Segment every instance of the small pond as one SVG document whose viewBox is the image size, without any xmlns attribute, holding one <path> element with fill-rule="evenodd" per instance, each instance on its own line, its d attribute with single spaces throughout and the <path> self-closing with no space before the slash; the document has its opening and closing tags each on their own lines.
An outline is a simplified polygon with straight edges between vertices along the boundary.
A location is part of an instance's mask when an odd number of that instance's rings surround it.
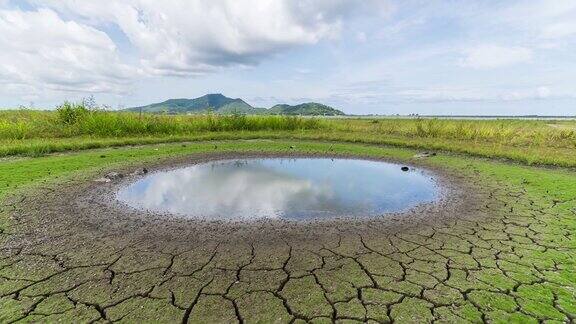
<svg viewBox="0 0 576 324">
<path fill-rule="evenodd" d="M 298 220 L 339 217 L 372 217 L 394 212 L 401 212 L 423 203 L 433 202 L 439 195 L 436 182 L 429 173 L 414 168 L 404 172 L 401 165 L 376 161 L 345 159 L 315 158 L 258 158 L 215 161 L 167 171 L 153 173 L 121 189 L 116 198 L 131 207 L 157 212 L 177 214 L 190 218 L 218 220 L 248 220 L 266 218 L 280 218 Z"/>
</svg>

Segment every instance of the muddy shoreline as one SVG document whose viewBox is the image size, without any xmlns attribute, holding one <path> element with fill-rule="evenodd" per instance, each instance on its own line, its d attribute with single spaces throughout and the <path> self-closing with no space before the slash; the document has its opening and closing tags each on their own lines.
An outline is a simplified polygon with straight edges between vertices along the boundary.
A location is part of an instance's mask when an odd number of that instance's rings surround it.
<svg viewBox="0 0 576 324">
<path fill-rule="evenodd" d="M 446 169 L 430 166 L 425 159 L 413 159 L 409 162 L 354 155 L 324 154 L 248 153 L 212 153 L 173 158 L 108 170 L 100 175 L 113 171 L 128 175 L 121 179 L 107 183 L 95 182 L 93 175 L 84 179 L 73 179 L 66 183 L 61 183 L 55 188 L 47 187 L 46 193 L 29 193 L 24 202 L 15 208 L 29 221 L 40 223 L 31 230 L 36 233 L 27 239 L 52 237 L 56 233 L 75 233 L 87 238 L 112 236 L 126 240 L 146 241 L 155 245 L 169 242 L 186 244 L 188 237 L 203 237 L 207 239 L 228 240 L 252 238 L 263 239 L 281 236 L 300 237 L 308 241 L 339 233 L 360 231 L 377 235 L 400 233 L 423 228 L 448 225 L 458 221 L 482 217 L 477 211 L 481 209 L 482 203 L 468 177 Z M 441 196 L 436 202 L 420 205 L 405 212 L 386 214 L 381 217 L 367 218 L 342 218 L 299 221 L 276 219 L 264 219 L 248 221 L 228 221 L 186 219 L 178 216 L 132 209 L 116 200 L 115 195 L 119 188 L 141 177 L 134 172 L 144 167 L 152 173 L 211 161 L 238 158 L 257 158 L 262 157 L 297 158 L 316 157 L 362 159 L 395 163 L 432 171 L 442 191 Z"/>
<path fill-rule="evenodd" d="M 109 183 L 103 184 L 107 192 L 102 195 L 102 200 L 109 202 L 111 207 L 115 206 L 119 208 L 119 212 L 129 212 L 138 211 L 145 217 L 160 217 L 176 219 L 178 218 L 195 219 L 199 221 L 208 222 L 214 221 L 209 219 L 201 219 L 184 215 L 164 213 L 128 206 L 120 201 L 116 200 L 116 193 L 124 187 L 140 179 L 155 173 L 168 171 L 205 163 L 217 161 L 228 161 L 238 159 L 279 158 L 286 159 L 329 158 L 356 160 L 366 160 L 392 163 L 398 166 L 398 169 L 406 165 L 398 162 L 392 162 L 388 160 L 350 156 L 319 154 L 314 155 L 308 154 L 289 155 L 287 154 L 229 154 L 221 155 L 219 154 L 214 156 L 207 156 L 206 158 L 198 160 L 181 159 L 169 161 L 148 167 L 144 166 L 146 173 L 141 172 L 143 167 L 133 170 L 123 170 L 123 177 Z M 427 176 L 433 178 L 435 185 L 438 190 L 438 195 L 433 202 L 421 203 L 400 212 L 390 213 L 385 213 L 368 217 L 359 218 L 343 216 L 339 217 L 323 218 L 300 220 L 276 219 L 267 219 L 267 221 L 292 222 L 303 224 L 336 221 L 349 221 L 355 222 L 368 219 L 371 220 L 390 217 L 396 218 L 411 214 L 419 214 L 425 212 L 435 205 L 444 206 L 445 203 L 449 201 L 454 192 L 458 191 L 458 187 L 453 184 L 447 179 L 446 175 L 438 176 L 428 168 L 418 167 L 418 171 L 422 172 Z M 224 221 L 235 223 L 243 223 L 247 225 L 261 220 L 252 219 L 232 221 L 228 219 Z M 100 190 L 99 186 L 94 186 L 94 190 Z"/>
</svg>

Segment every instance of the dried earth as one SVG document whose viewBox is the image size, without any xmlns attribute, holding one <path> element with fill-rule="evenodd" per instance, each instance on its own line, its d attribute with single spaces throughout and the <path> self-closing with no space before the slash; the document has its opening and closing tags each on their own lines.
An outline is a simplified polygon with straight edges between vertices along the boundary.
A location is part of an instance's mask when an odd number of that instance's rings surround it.
<svg viewBox="0 0 576 324">
<path fill-rule="evenodd" d="M 440 203 L 419 208 L 407 213 L 390 215 L 370 220 L 338 220 L 301 223 L 271 220 L 246 223 L 196 221 L 139 212 L 117 205 L 110 194 L 127 179 L 96 184 L 97 175 L 69 176 L 5 196 L 0 215 L 8 219 L 0 228 L 0 322 L 115 322 L 244 322 L 248 323 L 319 322 L 447 322 L 454 323 L 507 322 L 574 322 L 576 318 L 576 188 L 574 171 L 541 169 L 453 156 L 436 156 L 423 159 L 390 156 L 383 148 L 364 149 L 348 144 L 333 149 L 333 144 L 318 143 L 294 154 L 361 154 L 375 158 L 397 159 L 429 168 L 439 174 L 448 190 L 446 198 Z M 236 152 L 199 153 L 127 166 L 112 165 L 106 168 L 126 173 L 144 165 L 151 169 L 226 157 L 280 154 L 273 146 L 268 152 L 246 153 L 237 145 Z M 107 155 L 121 154 L 109 149 Z"/>
</svg>

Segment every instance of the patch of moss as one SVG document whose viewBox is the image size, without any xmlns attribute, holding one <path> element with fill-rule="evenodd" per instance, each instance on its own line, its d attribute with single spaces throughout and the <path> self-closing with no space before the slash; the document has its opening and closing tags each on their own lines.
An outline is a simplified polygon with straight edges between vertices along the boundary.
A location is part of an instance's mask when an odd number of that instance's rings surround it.
<svg viewBox="0 0 576 324">
<path fill-rule="evenodd" d="M 469 293 L 468 297 L 474 304 L 479 306 L 482 310 L 489 311 L 496 310 L 500 310 L 508 312 L 514 312 L 518 307 L 515 301 L 512 297 L 505 294 L 487 291 L 476 290 Z"/>
<path fill-rule="evenodd" d="M 292 318 L 285 309 L 281 300 L 269 292 L 256 292 L 247 294 L 237 300 L 240 313 L 243 319 L 248 323 L 289 323 Z"/>
<path fill-rule="evenodd" d="M 300 314 L 307 318 L 311 318 L 321 316 L 331 317 L 332 313 L 332 308 L 324 295 L 322 288 L 317 284 L 312 276 L 307 276 L 307 277 L 296 279 L 291 279 L 284 287 L 281 293 L 288 301 L 288 305 L 296 314 Z"/>
<path fill-rule="evenodd" d="M 431 309 L 433 305 L 421 299 L 408 297 L 404 299 L 401 303 L 393 305 L 391 308 L 391 316 L 394 321 L 401 323 L 432 323 L 433 317 Z"/>
</svg>

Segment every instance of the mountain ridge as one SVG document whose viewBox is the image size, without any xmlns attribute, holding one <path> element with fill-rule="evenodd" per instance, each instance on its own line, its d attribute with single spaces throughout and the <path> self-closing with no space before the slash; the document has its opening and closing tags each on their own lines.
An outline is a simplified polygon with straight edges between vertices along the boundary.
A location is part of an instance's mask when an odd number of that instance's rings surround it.
<svg viewBox="0 0 576 324">
<path fill-rule="evenodd" d="M 346 115 L 341 111 L 323 104 L 312 102 L 304 103 L 296 105 L 280 104 L 275 105 L 269 109 L 253 107 L 240 98 L 229 98 L 219 93 L 217 94 L 207 94 L 200 97 L 189 99 L 185 98 L 169 99 L 162 102 L 142 106 L 123 109 L 125 111 L 156 113 L 181 114 L 190 114 L 208 112 L 212 112 L 220 114 L 233 114 L 237 113 L 244 114 L 265 114 L 288 115 L 328 115 L 332 116 L 339 115 Z"/>
</svg>

